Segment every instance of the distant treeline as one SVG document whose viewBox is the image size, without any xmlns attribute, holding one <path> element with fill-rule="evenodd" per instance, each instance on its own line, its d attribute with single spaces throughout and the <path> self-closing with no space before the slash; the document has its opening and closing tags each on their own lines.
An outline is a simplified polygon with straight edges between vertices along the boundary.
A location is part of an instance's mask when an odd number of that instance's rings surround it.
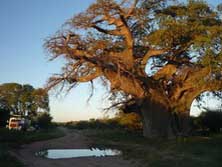
<svg viewBox="0 0 222 167">
<path fill-rule="evenodd" d="M 127 114 L 121 113 L 114 118 L 95 119 L 91 119 L 88 121 L 73 121 L 62 124 L 69 128 L 76 129 L 112 129 L 114 128 L 130 130 L 142 130 L 142 126 L 141 119 L 138 114 L 132 113 Z"/>
<path fill-rule="evenodd" d="M 193 130 L 200 131 L 205 131 L 213 133 L 220 133 L 222 130 L 222 112 L 220 110 L 216 110 L 212 111 L 210 110 L 205 111 L 207 112 L 203 112 L 197 117 L 192 117 L 192 126 Z"/>
<path fill-rule="evenodd" d="M 96 119 L 91 119 L 87 121 L 72 121 L 70 122 L 57 124 L 59 125 L 63 125 L 69 128 L 74 129 L 122 129 L 134 131 L 142 131 L 142 122 L 141 118 L 138 114 L 134 113 L 124 114 L 126 113 L 119 113 L 116 117 L 112 118 Z M 220 133 L 222 130 L 222 112 L 220 111 L 216 111 L 208 110 L 204 112 L 203 112 L 197 117 L 191 117 L 191 127 L 193 135 L 208 135 L 211 133 Z"/>
</svg>

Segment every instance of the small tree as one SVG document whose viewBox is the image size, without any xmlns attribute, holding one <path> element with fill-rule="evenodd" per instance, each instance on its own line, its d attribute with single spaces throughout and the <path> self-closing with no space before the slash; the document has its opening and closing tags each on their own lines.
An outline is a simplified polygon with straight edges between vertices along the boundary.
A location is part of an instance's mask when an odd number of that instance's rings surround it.
<svg viewBox="0 0 222 167">
<path fill-rule="evenodd" d="M 0 107 L 2 106 L 14 114 L 18 114 L 23 115 L 28 112 L 30 116 L 36 115 L 37 111 L 41 110 L 45 111 L 49 111 L 49 100 L 47 92 L 43 89 L 42 88 L 36 89 L 32 86 L 27 84 L 26 85 L 22 85 L 17 83 L 6 83 L 0 85 Z"/>
<path fill-rule="evenodd" d="M 36 121 L 38 122 L 36 122 L 38 126 L 42 129 L 46 129 L 50 128 L 51 124 L 52 118 L 48 112 L 44 112 L 42 113 L 37 116 L 37 120 Z"/>
</svg>

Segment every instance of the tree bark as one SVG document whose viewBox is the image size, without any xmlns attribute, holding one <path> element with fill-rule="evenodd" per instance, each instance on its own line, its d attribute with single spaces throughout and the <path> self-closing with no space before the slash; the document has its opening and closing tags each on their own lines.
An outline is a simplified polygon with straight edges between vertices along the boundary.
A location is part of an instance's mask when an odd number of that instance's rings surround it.
<svg viewBox="0 0 222 167">
<path fill-rule="evenodd" d="M 147 100 L 143 102 L 141 106 L 141 111 L 143 123 L 143 133 L 144 137 L 151 138 L 155 138 L 159 137 L 166 138 L 175 138 L 175 133 L 173 133 L 172 124 L 173 119 L 172 115 L 169 110 L 167 106 L 164 105 L 153 101 Z"/>
<path fill-rule="evenodd" d="M 147 100 L 141 104 L 141 112 L 143 124 L 143 133 L 144 137 L 151 138 L 166 138 L 170 139 L 175 138 L 180 136 L 185 137 L 189 135 L 191 129 L 190 126 L 190 119 L 189 112 L 179 113 L 173 113 L 169 108 L 167 105 L 164 105 L 158 102 Z"/>
<path fill-rule="evenodd" d="M 172 127 L 174 134 L 176 134 L 177 138 L 179 136 L 185 137 L 189 136 L 189 135 L 191 131 L 191 124 L 189 112 L 185 112 L 181 113 L 174 113 L 173 116 Z"/>
</svg>

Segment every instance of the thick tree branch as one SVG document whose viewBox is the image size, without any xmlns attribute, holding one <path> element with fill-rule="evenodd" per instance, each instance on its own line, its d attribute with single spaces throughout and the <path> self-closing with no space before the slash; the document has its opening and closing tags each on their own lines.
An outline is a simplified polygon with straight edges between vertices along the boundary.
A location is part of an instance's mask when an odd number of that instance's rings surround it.
<svg viewBox="0 0 222 167">
<path fill-rule="evenodd" d="M 160 69 L 160 70 L 155 73 L 153 77 L 155 80 L 159 80 L 161 79 L 168 80 L 173 77 L 173 76 L 176 72 L 177 70 L 177 66 L 172 64 L 168 64 L 164 66 Z"/>
<path fill-rule="evenodd" d="M 166 50 L 160 49 L 161 50 L 155 49 L 149 49 L 143 58 L 141 62 L 142 67 L 144 68 L 146 66 L 147 62 L 151 57 L 158 56 L 162 54 L 166 53 Z"/>
<path fill-rule="evenodd" d="M 129 28 L 124 18 L 120 14 L 119 18 L 116 18 L 108 15 L 104 15 L 103 19 L 106 21 L 108 21 L 110 25 L 115 25 L 117 27 L 116 31 L 119 31 L 119 35 L 120 34 L 124 37 L 126 41 L 127 46 L 126 50 L 127 49 L 131 51 L 131 54 L 128 56 L 131 56 L 133 58 L 132 52 L 133 46 L 133 38 Z"/>
<path fill-rule="evenodd" d="M 103 73 L 102 72 L 99 68 L 95 68 L 95 71 L 89 74 L 84 76 L 76 77 L 73 76 L 73 79 L 77 82 L 89 82 L 97 78 L 98 77 L 102 76 Z"/>
<path fill-rule="evenodd" d="M 174 106 L 174 108 L 180 108 L 181 111 L 184 112 L 189 109 L 194 99 L 202 93 L 206 91 L 221 91 L 222 89 L 222 82 L 221 78 L 217 80 L 211 78 L 212 75 L 208 66 L 203 68 L 197 68 L 194 70 L 189 72 L 189 70 L 187 73 L 183 72 L 182 75 L 175 78 L 176 84 L 175 82 L 172 88 L 172 93 L 169 98 L 170 98 L 172 102 L 172 106 Z"/>
</svg>

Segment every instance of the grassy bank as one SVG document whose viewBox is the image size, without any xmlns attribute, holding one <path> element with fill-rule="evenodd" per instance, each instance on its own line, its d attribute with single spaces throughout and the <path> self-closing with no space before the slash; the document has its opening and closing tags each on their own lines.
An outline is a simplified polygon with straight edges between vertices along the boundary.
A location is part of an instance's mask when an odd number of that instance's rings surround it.
<svg viewBox="0 0 222 167">
<path fill-rule="evenodd" d="M 10 131 L 6 129 L 0 129 L 0 166 L 3 167 L 23 167 L 23 164 L 18 161 L 13 157 L 9 154 L 9 150 L 12 149 L 18 149 L 22 144 L 26 144 L 37 141 L 46 140 L 63 136 L 64 134 L 61 130 L 54 128 L 55 129 L 44 130 L 33 132 L 11 131 L 13 130 Z"/>
<path fill-rule="evenodd" d="M 10 149 L 7 145 L 1 144 L 0 145 L 0 166 L 3 167 L 23 167 L 24 165 L 15 158 L 11 156 L 8 152 L 9 148 Z"/>
<path fill-rule="evenodd" d="M 3 167 L 23 167 L 23 164 L 20 162 L 15 158 L 11 156 L 8 152 L 10 148 L 9 147 L 7 143 L 0 143 L 0 166 Z"/>
<path fill-rule="evenodd" d="M 186 139 L 186 141 L 174 140 L 167 141 L 162 139 L 150 140 L 145 138 L 139 133 L 132 133 L 127 131 L 113 130 L 95 130 L 97 131 L 89 130 L 85 130 L 84 132 L 89 138 L 93 139 L 92 146 L 101 147 L 109 147 L 119 149 L 123 151 L 123 155 L 125 159 L 135 160 L 135 163 L 139 161 L 142 167 L 197 167 L 221 167 L 222 149 L 222 135 L 213 135 L 209 137 L 191 137 Z"/>
</svg>

